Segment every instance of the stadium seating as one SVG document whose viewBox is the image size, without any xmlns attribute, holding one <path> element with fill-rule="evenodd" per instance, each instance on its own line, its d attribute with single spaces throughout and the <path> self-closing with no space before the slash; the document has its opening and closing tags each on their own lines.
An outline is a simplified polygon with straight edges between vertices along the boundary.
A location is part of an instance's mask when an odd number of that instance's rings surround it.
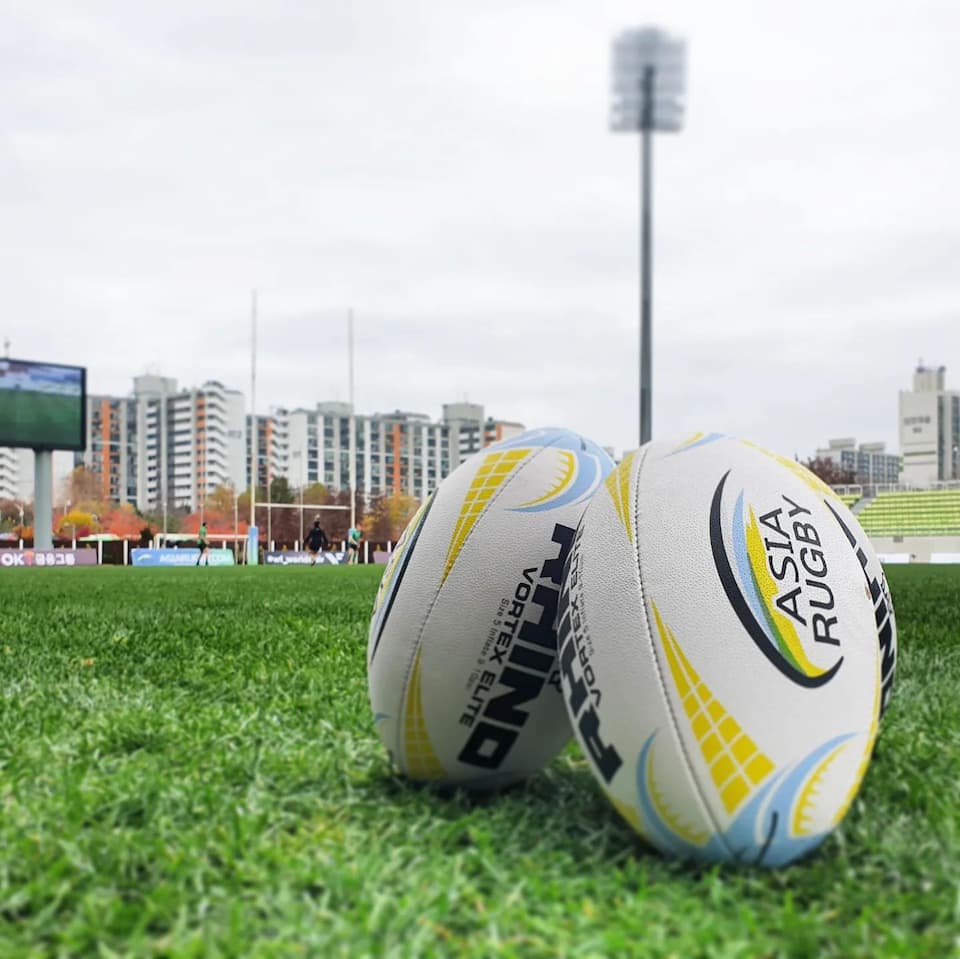
<svg viewBox="0 0 960 959">
<path fill-rule="evenodd" d="M 851 508 L 861 497 L 861 494 L 857 493 L 846 493 L 842 494 L 839 494 L 839 497 L 844 504 Z"/>
<path fill-rule="evenodd" d="M 887 492 L 879 494 L 860 511 L 858 518 L 866 533 L 871 536 L 960 536 L 960 489 L 942 490 Z"/>
</svg>

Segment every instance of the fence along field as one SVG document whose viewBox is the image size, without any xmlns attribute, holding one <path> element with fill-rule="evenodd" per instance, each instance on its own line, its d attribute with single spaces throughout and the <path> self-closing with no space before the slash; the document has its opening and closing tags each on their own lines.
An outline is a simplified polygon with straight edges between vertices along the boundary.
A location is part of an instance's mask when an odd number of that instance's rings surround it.
<svg viewBox="0 0 960 959">
<path fill-rule="evenodd" d="M 114 568 L 8 572 L 0 582 L 0 849 L 0 954 L 277 955 L 566 956 L 956 956 L 960 881 L 960 696 L 960 576 L 954 567 L 889 568 L 901 633 L 901 659 L 895 695 L 862 793 L 838 834 L 811 858 L 780 873 L 690 869 L 645 849 L 602 796 L 574 747 L 526 785 L 490 799 L 439 795 L 393 776 L 373 728 L 364 680 L 366 627 L 380 570 L 362 567 L 130 571 Z"/>
</svg>

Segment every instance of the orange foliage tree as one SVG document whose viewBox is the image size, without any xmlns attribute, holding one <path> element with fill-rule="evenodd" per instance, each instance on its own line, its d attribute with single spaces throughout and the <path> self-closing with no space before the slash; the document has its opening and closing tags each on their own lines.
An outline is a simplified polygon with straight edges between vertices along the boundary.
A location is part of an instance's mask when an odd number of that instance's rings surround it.
<svg viewBox="0 0 960 959">
<path fill-rule="evenodd" d="M 122 538 L 140 538 L 144 528 L 150 528 L 152 533 L 156 530 L 142 517 L 138 515 L 134 507 L 129 504 L 125 504 L 110 510 L 106 515 L 100 517 L 100 525 L 103 532 L 111 533 Z"/>
<path fill-rule="evenodd" d="M 371 510 L 361 525 L 367 539 L 373 542 L 381 542 L 396 541 L 420 505 L 414 497 L 403 493 L 396 493 L 388 497 L 382 497 L 374 500 Z"/>
</svg>

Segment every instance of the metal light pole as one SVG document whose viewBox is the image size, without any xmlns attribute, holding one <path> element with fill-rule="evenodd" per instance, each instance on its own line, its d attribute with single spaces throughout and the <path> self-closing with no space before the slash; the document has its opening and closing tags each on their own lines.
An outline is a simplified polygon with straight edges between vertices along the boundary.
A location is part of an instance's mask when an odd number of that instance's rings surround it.
<svg viewBox="0 0 960 959">
<path fill-rule="evenodd" d="M 639 351 L 639 438 L 641 446 L 652 437 L 652 136 L 655 131 L 679 132 L 683 122 L 686 60 L 685 42 L 653 26 L 621 32 L 614 40 L 612 52 L 612 108 L 610 125 L 613 132 L 641 132 L 640 310 Z"/>
<path fill-rule="evenodd" d="M 348 345 L 348 386 L 350 411 L 349 416 L 349 439 L 348 443 L 349 457 L 350 518 L 350 525 L 353 529 L 356 525 L 356 422 L 354 404 L 355 400 L 354 389 L 354 350 L 353 311 L 351 307 L 348 311 L 347 323 Z"/>
<path fill-rule="evenodd" d="M 258 426 L 256 410 L 256 363 L 257 341 L 257 311 L 258 307 L 257 290 L 252 290 L 251 295 L 251 398 L 250 402 L 251 432 L 250 450 L 251 454 L 250 481 L 251 486 L 250 495 L 250 526 L 255 526 L 256 522 L 255 517 L 256 491 L 258 476 L 258 451 L 259 447 Z"/>
</svg>

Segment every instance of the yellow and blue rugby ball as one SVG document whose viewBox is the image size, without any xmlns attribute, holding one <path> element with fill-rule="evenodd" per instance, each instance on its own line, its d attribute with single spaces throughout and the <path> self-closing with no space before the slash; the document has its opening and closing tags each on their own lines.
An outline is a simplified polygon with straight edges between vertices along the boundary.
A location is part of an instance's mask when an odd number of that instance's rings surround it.
<svg viewBox="0 0 960 959">
<path fill-rule="evenodd" d="M 698 434 L 677 442 L 651 442 L 625 458 L 587 508 L 570 551 L 558 614 L 561 683 L 574 731 L 604 792 L 637 832 L 667 855 L 707 861 L 782 866 L 814 849 L 842 821 L 863 780 L 893 677 L 897 647 L 893 610 L 880 565 L 856 519 L 827 486 L 798 463 L 721 434 Z"/>
<path fill-rule="evenodd" d="M 594 443 L 565 429 L 531 430 L 476 453 L 448 476 L 410 522 L 384 570 L 370 625 L 367 662 L 369 692 L 376 728 L 396 768 L 413 780 L 488 790 L 515 782 L 539 770 L 558 753 L 573 735 L 560 694 L 555 624 L 563 567 L 584 509 L 614 466 L 608 455 Z"/>
</svg>

